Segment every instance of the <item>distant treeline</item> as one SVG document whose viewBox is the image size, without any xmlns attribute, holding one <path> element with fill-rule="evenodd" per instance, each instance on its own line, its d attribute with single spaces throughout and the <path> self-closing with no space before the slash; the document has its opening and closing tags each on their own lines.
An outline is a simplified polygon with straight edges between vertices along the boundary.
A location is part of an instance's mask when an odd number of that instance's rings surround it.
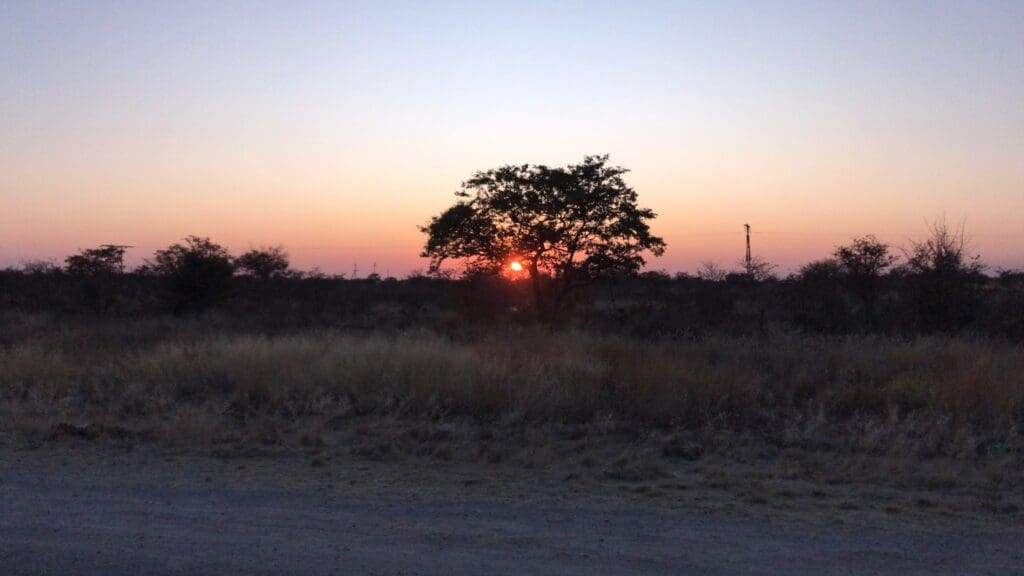
<svg viewBox="0 0 1024 576">
<path fill-rule="evenodd" d="M 1024 339 L 1024 272 L 999 270 L 989 274 L 978 258 L 967 254 L 962 233 L 937 224 L 929 236 L 899 254 L 869 235 L 838 248 L 831 257 L 805 265 L 796 273 L 779 279 L 770 264 L 756 259 L 733 272 L 706 263 L 696 275 L 649 272 L 625 276 L 598 277 L 574 291 L 558 317 L 544 320 L 563 326 L 657 338 L 697 337 L 706 333 L 766 334 L 783 329 L 826 334 L 866 333 L 909 334 L 952 332 Z M 79 315 L 130 316 L 203 313 L 231 326 L 271 332 L 314 327 L 336 327 L 373 330 L 405 329 L 419 326 L 444 332 L 482 326 L 536 322 L 530 283 L 491 275 L 412 275 L 401 280 L 374 275 L 360 280 L 292 270 L 286 252 L 279 247 L 257 248 L 235 257 L 210 239 L 193 236 L 160 251 L 133 271 L 124 267 L 125 246 L 105 245 L 68 257 L 62 266 L 40 262 L 0 271 L 0 310 L 50 314 L 55 319 Z"/>
</svg>

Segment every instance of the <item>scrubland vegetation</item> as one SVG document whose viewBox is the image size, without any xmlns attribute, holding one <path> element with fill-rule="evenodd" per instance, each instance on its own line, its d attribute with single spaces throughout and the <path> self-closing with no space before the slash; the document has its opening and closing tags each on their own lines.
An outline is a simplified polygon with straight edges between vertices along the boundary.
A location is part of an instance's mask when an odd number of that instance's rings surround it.
<svg viewBox="0 0 1024 576">
<path fill-rule="evenodd" d="M 988 491 L 1005 513 L 1020 511 L 1014 495 L 1024 483 L 1024 348 L 1009 342 L 967 337 L 933 336 L 899 339 L 867 335 L 834 337 L 785 334 L 646 340 L 615 335 L 509 326 L 447 334 L 424 330 L 359 333 L 327 329 L 261 333 L 219 327 L 217 318 L 164 318 L 54 324 L 53 317 L 5 314 L 5 334 L 20 335 L 0 349 L 0 429 L 8 439 L 33 445 L 74 437 L 156 445 L 222 455 L 304 451 L 323 459 L 335 452 L 358 458 L 397 460 L 422 457 L 482 463 L 510 462 L 529 467 L 547 467 L 567 458 L 582 467 L 600 466 L 600 476 L 634 483 L 672 477 L 675 467 L 715 459 L 799 468 L 798 476 L 807 480 Z"/>
<path fill-rule="evenodd" d="M 927 338 L 899 341 L 868 337 L 820 338 L 781 336 L 773 338 L 709 338 L 696 341 L 649 342 L 574 332 L 552 334 L 536 330 L 499 330 L 465 342 L 427 332 L 410 332 L 391 335 L 358 335 L 324 331 L 266 337 L 241 334 L 177 335 L 152 335 L 149 344 L 102 342 L 103 330 L 57 331 L 0 350 L 5 401 L 22 404 L 32 413 L 66 418 L 99 417 L 147 426 L 180 410 L 289 419 L 349 413 L 464 418 L 485 423 L 511 419 L 532 423 L 583 424 L 606 421 L 630 422 L 645 428 L 721 428 L 759 432 L 776 441 L 806 432 L 863 427 L 872 433 L 845 439 L 853 447 L 878 450 L 902 434 L 934 433 L 929 450 L 960 451 L 961 432 L 1002 441 L 1014 440 L 1024 413 L 1024 351 L 1019 346 L 962 338 Z"/>
<path fill-rule="evenodd" d="M 0 272 L 0 442 L 34 446 L 71 437 L 151 445 L 223 455 L 295 452 L 312 456 L 314 464 L 335 456 L 381 460 L 413 458 L 567 469 L 565 478 L 592 476 L 619 482 L 656 482 L 698 473 L 706 486 L 728 486 L 728 471 L 747 466 L 758 486 L 763 482 L 853 483 L 970 494 L 966 507 L 1020 515 L 1024 500 L 1024 283 L 1014 271 L 991 275 L 964 251 L 963 238 L 937 227 L 931 239 L 914 244 L 901 261 L 872 237 L 863 238 L 785 278 L 774 277 L 769 266 L 729 273 L 708 265 L 695 277 L 652 272 L 593 278 L 572 288 L 544 274 L 523 281 L 492 274 L 351 279 L 293 272 L 282 248 L 254 250 L 238 258 L 208 239 L 192 237 L 161 252 L 141 269 L 124 271 L 122 247 L 106 246 L 68 258 L 66 269 L 38 266 Z M 762 500 L 749 486 L 745 497 Z"/>
</svg>

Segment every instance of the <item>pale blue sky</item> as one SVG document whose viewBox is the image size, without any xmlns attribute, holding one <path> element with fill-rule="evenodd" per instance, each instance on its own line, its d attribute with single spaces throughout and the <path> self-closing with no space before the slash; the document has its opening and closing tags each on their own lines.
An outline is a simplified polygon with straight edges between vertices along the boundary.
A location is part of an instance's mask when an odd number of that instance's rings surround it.
<svg viewBox="0 0 1024 576">
<path fill-rule="evenodd" d="M 0 266 L 28 258 L 60 258 L 74 249 L 108 241 L 135 244 L 138 257 L 187 234 L 207 234 L 241 250 L 250 244 L 285 243 L 300 265 L 347 271 L 354 260 L 404 271 L 419 266 L 417 225 L 449 204 L 452 190 L 474 171 L 505 163 L 567 163 L 598 152 L 629 168 L 642 202 L 660 213 L 654 228 L 669 241 L 669 252 L 654 267 L 693 269 L 701 259 L 731 264 L 741 253 L 739 232 L 744 221 L 754 223 L 761 255 L 787 266 L 824 254 L 851 234 L 875 233 L 898 243 L 923 232 L 925 220 L 944 215 L 955 221 L 964 218 L 979 250 L 995 265 L 1024 265 L 1024 2 L 68 2 L 7 2 L 0 10 Z"/>
</svg>

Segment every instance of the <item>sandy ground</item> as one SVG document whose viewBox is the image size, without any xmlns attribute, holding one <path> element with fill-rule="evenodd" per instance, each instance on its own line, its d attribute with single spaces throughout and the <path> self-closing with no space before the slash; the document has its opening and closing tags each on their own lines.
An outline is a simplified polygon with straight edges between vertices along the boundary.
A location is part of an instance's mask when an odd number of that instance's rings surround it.
<svg viewBox="0 0 1024 576">
<path fill-rule="evenodd" d="M 308 462 L 252 458 L 224 459 L 82 445 L 23 450 L 0 446 L 0 572 L 7 574 L 801 574 L 1024 574 L 1024 530 L 1011 524 L 967 523 L 938 514 L 924 517 L 861 513 L 824 515 L 803 510 L 784 512 L 746 507 L 671 507 L 634 495 L 608 495 L 606 491 L 571 491 L 530 471 L 504 473 L 417 463 L 349 462 L 311 466 Z"/>
</svg>

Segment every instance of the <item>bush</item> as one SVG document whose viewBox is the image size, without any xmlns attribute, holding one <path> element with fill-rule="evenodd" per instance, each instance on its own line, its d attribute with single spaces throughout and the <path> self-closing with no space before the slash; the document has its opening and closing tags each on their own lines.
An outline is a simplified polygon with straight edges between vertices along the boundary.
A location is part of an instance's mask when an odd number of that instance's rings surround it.
<svg viewBox="0 0 1024 576">
<path fill-rule="evenodd" d="M 154 262 L 147 262 L 147 270 L 163 279 L 165 302 L 169 309 L 176 314 L 202 311 L 225 302 L 233 292 L 234 263 L 227 249 L 205 238 L 190 235 L 183 243 L 177 243 L 155 253 Z"/>
<path fill-rule="evenodd" d="M 271 278 L 285 277 L 288 273 L 290 264 L 288 255 L 281 246 L 252 249 L 238 257 L 235 262 L 237 270 L 243 275 L 250 276 L 265 281 Z"/>
<path fill-rule="evenodd" d="M 117 301 L 118 283 L 114 282 L 124 274 L 124 254 L 128 246 L 118 245 L 103 245 L 97 248 L 82 250 L 77 254 L 65 258 L 65 270 L 77 283 L 78 299 L 82 306 L 93 311 L 100 311 L 110 309 Z"/>
<path fill-rule="evenodd" d="M 850 330 L 850 309 L 845 298 L 845 292 L 843 284 L 843 270 L 841 265 L 836 259 L 826 259 L 809 263 L 801 268 L 799 274 L 791 279 L 792 285 L 789 295 L 789 305 L 793 320 L 798 325 L 816 332 L 831 333 L 839 333 Z"/>
<path fill-rule="evenodd" d="M 984 279 L 982 274 L 984 267 L 978 256 L 967 255 L 967 242 L 962 228 L 951 229 L 943 220 L 932 225 L 931 235 L 924 240 L 913 243 L 906 255 L 906 263 L 902 270 L 906 277 L 906 290 L 914 325 L 918 330 L 952 332 L 963 328 L 975 319 L 979 302 L 979 288 Z"/>
</svg>

